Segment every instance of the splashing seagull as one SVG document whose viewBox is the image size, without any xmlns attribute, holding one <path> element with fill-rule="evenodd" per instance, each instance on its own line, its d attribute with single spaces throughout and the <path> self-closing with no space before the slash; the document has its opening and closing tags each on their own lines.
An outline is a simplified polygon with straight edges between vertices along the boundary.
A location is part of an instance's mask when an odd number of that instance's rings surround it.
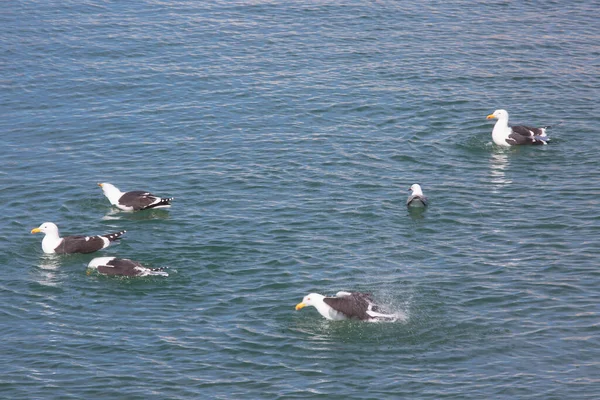
<svg viewBox="0 0 600 400">
<path fill-rule="evenodd" d="M 102 274 L 116 276 L 139 276 L 141 277 L 154 275 L 161 276 L 168 276 L 167 272 L 163 271 L 164 268 L 149 268 L 144 266 L 138 262 L 128 259 L 124 259 L 113 257 L 98 257 L 93 259 L 89 262 L 88 267 L 91 270 L 95 269 Z"/>
<path fill-rule="evenodd" d="M 295 306 L 296 311 L 308 306 L 313 306 L 325 318 L 329 320 L 335 320 L 356 319 L 368 321 L 386 321 L 395 320 L 399 317 L 394 314 L 385 314 L 380 312 L 380 307 L 374 304 L 370 294 L 358 292 L 350 292 L 340 291 L 333 297 L 327 297 L 323 295 L 315 293 L 311 293 L 305 296 L 302 301 Z"/>
<path fill-rule="evenodd" d="M 492 131 L 492 138 L 495 144 L 502 146 L 525 145 L 546 145 L 549 140 L 546 134 L 546 129 L 550 128 L 550 126 L 537 128 L 526 126 L 509 126 L 508 123 L 509 116 L 507 110 L 500 109 L 489 115 L 488 114 L 487 119 L 498 119 Z"/>
<path fill-rule="evenodd" d="M 161 208 L 170 207 L 173 198 L 162 198 L 145 191 L 136 191 L 122 192 L 112 184 L 108 183 L 97 183 L 102 189 L 104 194 L 113 205 L 124 211 L 138 211 L 153 208 Z"/>
<path fill-rule="evenodd" d="M 408 190 L 412 192 L 408 198 L 406 204 L 409 207 L 425 207 L 428 205 L 428 201 L 427 197 L 423 193 L 420 184 L 413 184 Z"/>
<path fill-rule="evenodd" d="M 88 236 L 67 236 L 63 238 L 60 237 L 58 228 L 56 224 L 49 222 L 45 222 L 37 228 L 32 229 L 30 233 L 44 233 L 45 235 L 42 241 L 42 248 L 45 253 L 59 253 L 63 254 L 70 253 L 91 253 L 107 247 L 125 233 L 125 230 L 115 233 L 102 235 Z"/>
</svg>

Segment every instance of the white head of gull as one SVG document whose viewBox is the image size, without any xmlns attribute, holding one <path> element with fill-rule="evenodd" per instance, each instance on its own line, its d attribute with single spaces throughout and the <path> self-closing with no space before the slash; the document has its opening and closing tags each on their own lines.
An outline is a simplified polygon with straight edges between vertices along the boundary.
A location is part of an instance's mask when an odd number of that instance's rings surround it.
<svg viewBox="0 0 600 400">
<path fill-rule="evenodd" d="M 42 241 L 42 248 L 45 253 L 55 253 L 54 249 L 58 247 L 62 240 L 59 235 L 59 231 L 57 225 L 51 222 L 45 222 L 38 227 L 31 230 L 31 234 L 38 233 L 44 233 L 45 235 Z"/>
</svg>

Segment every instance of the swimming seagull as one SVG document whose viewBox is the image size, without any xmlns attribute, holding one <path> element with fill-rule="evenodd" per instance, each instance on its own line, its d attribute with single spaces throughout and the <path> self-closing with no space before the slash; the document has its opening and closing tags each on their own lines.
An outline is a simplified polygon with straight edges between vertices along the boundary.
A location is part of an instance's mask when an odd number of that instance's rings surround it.
<svg viewBox="0 0 600 400">
<path fill-rule="evenodd" d="M 70 253 L 90 253 L 108 247 L 112 242 L 116 240 L 126 232 L 125 230 L 115 233 L 102 235 L 88 236 L 68 236 L 61 238 L 56 224 L 49 222 L 45 222 L 37 228 L 32 229 L 30 233 L 44 233 L 45 235 L 42 241 L 42 248 L 45 253 L 59 253 L 63 254 Z"/>
<path fill-rule="evenodd" d="M 350 292 L 340 291 L 333 297 L 327 297 L 323 295 L 315 293 L 311 293 L 305 296 L 302 301 L 295 306 L 296 311 L 308 306 L 314 306 L 322 316 L 329 320 L 335 320 L 356 319 L 368 321 L 396 320 L 398 316 L 393 314 L 385 314 L 380 312 L 380 307 L 374 304 L 370 294 L 358 292 Z"/>
<path fill-rule="evenodd" d="M 113 205 L 124 211 L 136 211 L 154 208 L 161 208 L 170 207 L 173 197 L 169 198 L 161 198 L 145 191 L 136 191 L 122 192 L 112 184 L 108 183 L 97 183 L 102 189 L 104 194 Z"/>
<path fill-rule="evenodd" d="M 428 201 L 427 197 L 423 193 L 420 184 L 413 184 L 408 190 L 412 192 L 408 198 L 406 204 L 409 207 L 425 207 L 428 205 Z"/>
<path fill-rule="evenodd" d="M 492 138 L 495 144 L 502 146 L 525 145 L 541 145 L 546 144 L 549 140 L 546 134 L 546 129 L 551 127 L 549 126 L 537 128 L 526 126 L 509 126 L 508 123 L 509 116 L 507 110 L 499 109 L 485 118 L 490 119 L 498 119 L 492 131 Z"/>
<path fill-rule="evenodd" d="M 91 260 L 88 265 L 88 269 L 95 269 L 100 273 L 107 275 L 120 276 L 139 276 L 141 277 L 153 275 L 162 276 L 168 276 L 167 272 L 163 271 L 164 268 L 149 268 L 144 266 L 138 262 L 128 259 L 124 259 L 113 257 L 98 257 Z"/>
</svg>

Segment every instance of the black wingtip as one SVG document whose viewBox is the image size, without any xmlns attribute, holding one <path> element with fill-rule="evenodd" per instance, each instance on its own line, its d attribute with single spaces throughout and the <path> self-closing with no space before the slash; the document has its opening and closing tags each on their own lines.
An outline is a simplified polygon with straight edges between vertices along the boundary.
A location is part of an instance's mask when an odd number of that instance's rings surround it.
<svg viewBox="0 0 600 400">
<path fill-rule="evenodd" d="M 105 237 L 111 241 L 111 242 L 116 240 L 120 238 L 120 237 L 128 231 L 124 230 L 122 231 L 110 234 L 104 235 L 102 236 Z"/>
<path fill-rule="evenodd" d="M 173 197 L 169 198 L 160 198 L 160 201 L 156 203 L 150 205 L 141 209 L 142 210 L 146 210 L 150 209 L 159 208 L 167 206 L 171 206 L 171 201 L 175 198 Z"/>
</svg>

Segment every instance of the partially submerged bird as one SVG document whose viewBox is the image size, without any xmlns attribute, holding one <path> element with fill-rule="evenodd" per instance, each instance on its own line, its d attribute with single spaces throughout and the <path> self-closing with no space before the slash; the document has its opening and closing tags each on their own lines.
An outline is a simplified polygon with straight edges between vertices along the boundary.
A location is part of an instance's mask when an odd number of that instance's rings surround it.
<svg viewBox="0 0 600 400">
<path fill-rule="evenodd" d="M 164 268 L 149 268 L 144 266 L 138 262 L 128 259 L 124 259 L 113 257 L 98 257 L 91 260 L 88 265 L 88 269 L 95 269 L 101 274 L 117 276 L 127 276 L 132 277 L 137 276 L 141 277 L 148 276 L 168 276 L 168 273 L 164 271 Z"/>
<path fill-rule="evenodd" d="M 541 145 L 546 144 L 549 140 L 546 134 L 546 130 L 550 126 L 536 128 L 527 126 L 509 126 L 508 123 L 509 116 L 507 110 L 499 109 L 485 118 L 490 119 L 498 119 L 492 131 L 492 138 L 495 144 L 502 146 L 525 145 Z"/>
<path fill-rule="evenodd" d="M 369 321 L 396 320 L 397 316 L 393 314 L 385 314 L 380 312 L 380 307 L 374 304 L 370 294 L 358 292 L 350 292 L 340 291 L 333 297 L 327 297 L 323 295 L 315 293 L 311 293 L 305 296 L 302 301 L 295 306 L 296 311 L 308 306 L 314 306 L 322 316 L 329 320 L 335 320 L 356 319 Z"/>
<path fill-rule="evenodd" d="M 408 198 L 406 204 L 409 207 L 425 207 L 428 205 L 428 201 L 427 197 L 423 193 L 420 184 L 413 184 L 408 190 L 412 192 Z"/>
<path fill-rule="evenodd" d="M 97 183 L 102 189 L 104 194 L 109 200 L 111 204 L 124 211 L 138 211 L 153 208 L 161 208 L 170 207 L 173 197 L 169 198 L 162 198 L 145 191 L 136 191 L 122 192 L 115 186 L 109 183 Z"/>
<path fill-rule="evenodd" d="M 108 247 L 112 242 L 116 240 L 126 232 L 125 230 L 115 233 L 102 235 L 88 236 L 76 235 L 78 236 L 67 236 L 63 238 L 60 237 L 58 228 L 56 224 L 49 222 L 45 222 L 37 228 L 32 229 L 30 233 L 44 233 L 45 235 L 42 241 L 42 248 L 45 253 L 59 253 L 63 254 L 70 253 L 90 253 Z"/>
</svg>

